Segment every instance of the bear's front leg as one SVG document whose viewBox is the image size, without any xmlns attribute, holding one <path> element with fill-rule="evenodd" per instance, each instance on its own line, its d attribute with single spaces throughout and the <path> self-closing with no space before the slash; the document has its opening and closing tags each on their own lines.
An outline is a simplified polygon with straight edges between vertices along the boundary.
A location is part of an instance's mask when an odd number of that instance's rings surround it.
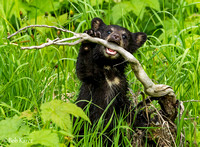
<svg viewBox="0 0 200 147">
<path fill-rule="evenodd" d="M 97 44 L 85 41 L 85 42 L 82 43 L 80 48 L 78 57 L 76 65 L 76 70 L 78 78 L 83 82 L 90 83 L 94 81 L 94 69 L 93 71 L 95 64 L 94 66 L 93 57 L 93 50 L 96 46 Z M 85 31 L 83 32 L 93 37 L 101 37 L 101 33 L 99 31 L 95 31 L 91 29 Z"/>
</svg>

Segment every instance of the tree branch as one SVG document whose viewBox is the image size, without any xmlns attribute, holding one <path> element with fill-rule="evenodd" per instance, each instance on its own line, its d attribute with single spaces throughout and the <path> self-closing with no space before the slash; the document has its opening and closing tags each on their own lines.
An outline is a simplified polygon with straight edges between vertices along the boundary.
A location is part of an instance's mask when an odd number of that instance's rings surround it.
<svg viewBox="0 0 200 147">
<path fill-rule="evenodd" d="M 54 45 L 75 45 L 80 43 L 84 41 L 89 41 L 95 43 L 100 44 L 106 47 L 114 50 L 121 54 L 131 65 L 131 67 L 136 76 L 139 81 L 143 84 L 144 88 L 146 94 L 153 97 L 161 97 L 167 95 L 174 97 L 173 103 L 175 104 L 176 102 L 176 98 L 173 90 L 170 86 L 159 84 L 154 84 L 150 78 L 148 76 L 137 59 L 130 53 L 121 47 L 111 42 L 98 38 L 89 36 L 88 34 L 84 33 L 77 33 L 67 30 L 53 26 L 41 25 L 30 25 L 19 30 L 13 34 L 7 37 L 8 39 L 14 36 L 23 30 L 33 27 L 43 27 L 52 28 L 65 32 L 73 34 L 74 36 L 69 38 L 61 39 L 57 38 L 54 40 L 52 40 L 48 39 L 47 43 L 45 43 L 39 46 L 23 47 L 20 48 L 23 49 L 41 49 L 47 46 Z M 67 42 L 69 41 L 75 41 L 73 42 Z"/>
<path fill-rule="evenodd" d="M 73 32 L 65 29 L 59 28 L 55 26 L 41 25 L 29 25 L 31 26 L 27 26 L 25 27 L 20 29 L 14 33 L 8 36 L 7 39 L 9 39 L 19 33 L 23 30 L 30 28 L 36 27 L 40 27 L 53 28 L 61 31 L 64 32 L 75 34 L 77 34 Z"/>
</svg>

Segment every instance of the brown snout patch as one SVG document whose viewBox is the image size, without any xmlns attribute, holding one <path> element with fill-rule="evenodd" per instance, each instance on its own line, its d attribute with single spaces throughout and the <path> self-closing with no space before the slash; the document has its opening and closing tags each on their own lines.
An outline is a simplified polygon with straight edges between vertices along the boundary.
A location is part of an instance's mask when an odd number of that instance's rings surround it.
<svg viewBox="0 0 200 147">
<path fill-rule="evenodd" d="M 110 42 L 116 43 L 117 44 L 121 46 L 123 45 L 123 41 L 121 36 L 122 36 L 123 31 L 119 31 L 114 28 L 111 28 L 112 33 L 110 34 L 108 35 L 110 36 L 107 36 L 106 40 Z M 120 38 L 115 38 L 114 35 L 120 36 L 118 37 Z"/>
</svg>

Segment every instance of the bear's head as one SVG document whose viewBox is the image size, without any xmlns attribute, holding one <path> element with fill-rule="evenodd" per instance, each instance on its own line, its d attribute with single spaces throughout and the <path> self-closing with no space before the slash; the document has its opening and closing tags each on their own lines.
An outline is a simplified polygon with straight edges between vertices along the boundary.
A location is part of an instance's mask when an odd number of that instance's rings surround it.
<svg viewBox="0 0 200 147">
<path fill-rule="evenodd" d="M 106 40 L 110 42 L 116 43 L 118 45 L 122 47 L 131 53 L 135 52 L 136 50 L 144 44 L 147 38 L 147 36 L 145 33 L 139 32 L 135 33 L 131 33 L 130 31 L 125 28 L 121 27 L 117 25 L 107 25 L 99 18 L 94 18 L 92 21 L 91 25 L 91 29 L 95 32 L 100 32 L 100 38 Z M 119 62 L 123 61 L 118 59 L 122 58 L 121 59 L 123 58 L 115 51 L 111 49 L 105 47 L 101 45 L 97 45 L 95 50 L 94 52 L 94 56 L 98 57 L 98 59 L 105 60 L 116 60 Z"/>
</svg>

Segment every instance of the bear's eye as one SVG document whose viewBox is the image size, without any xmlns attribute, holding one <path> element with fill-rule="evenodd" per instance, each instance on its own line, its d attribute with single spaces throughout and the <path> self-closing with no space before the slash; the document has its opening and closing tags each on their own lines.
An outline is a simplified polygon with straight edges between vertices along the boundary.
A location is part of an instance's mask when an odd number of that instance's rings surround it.
<svg viewBox="0 0 200 147">
<path fill-rule="evenodd" d="M 122 36 L 123 39 L 126 39 L 127 37 L 124 33 Z"/>
<path fill-rule="evenodd" d="M 109 34 L 111 34 L 113 32 L 110 30 L 106 32 Z"/>
</svg>

